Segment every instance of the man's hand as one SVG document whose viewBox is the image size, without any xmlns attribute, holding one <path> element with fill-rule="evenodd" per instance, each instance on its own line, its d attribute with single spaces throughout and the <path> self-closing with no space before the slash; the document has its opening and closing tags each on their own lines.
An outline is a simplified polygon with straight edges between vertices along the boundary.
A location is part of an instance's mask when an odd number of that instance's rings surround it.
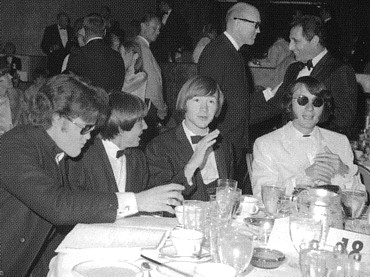
<svg viewBox="0 0 370 277">
<path fill-rule="evenodd" d="M 331 178 L 338 174 L 343 176 L 348 173 L 349 169 L 348 166 L 343 163 L 338 155 L 331 152 L 329 148 L 326 145 L 324 149 L 325 152 L 316 155 L 314 164 L 313 164 L 305 170 L 307 176 L 308 176 L 314 181 L 318 180 L 323 181 L 327 183 L 330 183 Z"/>
<path fill-rule="evenodd" d="M 184 169 L 184 174 L 187 179 L 191 179 L 196 169 L 200 167 L 203 163 L 205 159 L 204 159 L 207 153 L 207 151 L 210 147 L 216 143 L 216 139 L 220 133 L 221 132 L 217 129 L 206 135 L 203 139 L 198 142 L 196 146 L 193 154 Z"/>
<path fill-rule="evenodd" d="M 173 214 L 175 213 L 173 208 L 170 206 L 176 206 L 181 205 L 182 201 L 183 201 L 183 197 L 181 193 L 185 188 L 181 185 L 172 183 L 173 184 L 169 184 L 160 186 L 135 194 L 138 210 L 148 212 L 166 211 Z"/>
</svg>

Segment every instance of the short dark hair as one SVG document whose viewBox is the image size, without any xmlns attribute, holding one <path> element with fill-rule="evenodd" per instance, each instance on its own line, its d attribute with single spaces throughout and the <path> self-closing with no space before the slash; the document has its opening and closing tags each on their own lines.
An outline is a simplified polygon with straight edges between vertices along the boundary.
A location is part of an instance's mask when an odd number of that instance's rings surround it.
<svg viewBox="0 0 370 277">
<path fill-rule="evenodd" d="M 83 26 L 87 35 L 93 34 L 94 35 L 98 35 L 103 37 L 105 34 L 105 30 L 106 26 L 105 21 L 99 14 L 92 14 L 85 17 L 83 22 Z"/>
<path fill-rule="evenodd" d="M 119 134 L 120 130 L 125 131 L 130 131 L 133 127 L 136 122 L 143 119 L 147 113 L 147 108 L 143 100 L 136 96 L 128 93 L 122 92 L 116 92 L 110 93 L 109 98 L 109 115 L 104 125 L 100 129 L 100 134 L 103 139 L 111 140 L 112 139 Z"/>
<path fill-rule="evenodd" d="M 154 19 L 157 19 L 160 23 L 160 20 L 158 16 L 156 14 L 152 13 L 147 13 L 141 18 L 140 23 L 149 24 L 150 21 Z"/>
<path fill-rule="evenodd" d="M 134 54 L 138 54 L 138 57 L 134 65 L 135 73 L 144 71 L 143 70 L 143 64 L 142 53 L 141 49 L 140 44 L 133 39 L 129 39 L 122 42 L 123 43 L 119 46 L 122 47 L 128 53 L 132 51 Z"/>
<path fill-rule="evenodd" d="M 305 16 L 295 18 L 291 24 L 292 28 L 297 27 L 302 27 L 302 34 L 304 38 L 308 41 L 311 41 L 315 35 L 318 36 L 320 44 L 323 46 L 326 46 L 326 39 L 327 35 L 325 30 L 324 23 L 319 17 L 311 15 L 303 15 Z"/>
<path fill-rule="evenodd" d="M 159 2 L 164 2 L 168 4 L 168 5 L 172 10 L 174 7 L 174 0 L 162 0 Z"/>
<path fill-rule="evenodd" d="M 90 85 L 74 74 L 70 73 L 57 75 L 49 79 L 35 94 L 31 101 L 28 115 L 30 123 L 36 126 L 41 126 L 48 130 L 52 125 L 53 116 L 56 114 L 60 116 L 67 116 L 71 118 L 75 118 L 79 117 L 86 122 L 95 122 L 98 126 L 105 120 L 108 104 L 108 95 L 104 90 Z"/>
<path fill-rule="evenodd" d="M 292 107 L 293 94 L 298 89 L 303 86 L 313 95 L 323 98 L 324 102 L 324 109 L 322 115 L 325 118 L 333 113 L 333 99 L 331 91 L 327 90 L 325 84 L 321 82 L 315 78 L 310 76 L 305 76 L 299 78 L 292 83 L 289 88 L 288 93 L 284 94 L 283 104 L 287 112 L 291 119 L 295 118 L 294 117 Z"/>
<path fill-rule="evenodd" d="M 176 110 L 185 114 L 186 112 L 186 102 L 194 97 L 199 96 L 216 96 L 218 106 L 215 117 L 220 114 L 224 100 L 224 96 L 219 86 L 215 80 L 209 77 L 205 76 L 196 75 L 196 76 L 190 78 L 182 87 L 178 95 L 176 105 Z"/>
</svg>

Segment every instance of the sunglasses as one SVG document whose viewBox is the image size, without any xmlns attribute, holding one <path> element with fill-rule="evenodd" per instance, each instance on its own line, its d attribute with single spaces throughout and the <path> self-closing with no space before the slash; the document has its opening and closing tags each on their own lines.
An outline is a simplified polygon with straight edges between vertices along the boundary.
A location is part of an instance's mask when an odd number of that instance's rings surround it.
<svg viewBox="0 0 370 277">
<path fill-rule="evenodd" d="M 304 106 L 308 104 L 309 100 L 307 96 L 302 95 L 300 96 L 292 99 L 296 99 L 298 104 L 301 106 Z M 323 106 L 324 102 L 323 98 L 319 97 L 317 97 L 312 100 L 312 105 L 315 107 L 319 107 Z"/>
<path fill-rule="evenodd" d="M 240 20 L 245 22 L 254 23 L 255 25 L 255 29 L 259 29 L 261 25 L 261 22 L 254 21 L 243 18 L 235 17 L 232 19 L 236 20 Z"/>
<path fill-rule="evenodd" d="M 95 128 L 95 124 L 89 124 L 83 125 L 79 123 L 75 122 L 75 120 L 67 116 L 64 117 L 67 119 L 72 123 L 81 129 L 80 134 L 83 135 L 84 135 L 90 132 Z"/>
</svg>

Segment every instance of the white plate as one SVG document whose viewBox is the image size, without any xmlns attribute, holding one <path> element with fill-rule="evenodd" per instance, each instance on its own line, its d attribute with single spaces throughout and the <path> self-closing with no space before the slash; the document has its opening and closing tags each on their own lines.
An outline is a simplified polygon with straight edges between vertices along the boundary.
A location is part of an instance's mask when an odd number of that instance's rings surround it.
<svg viewBox="0 0 370 277">
<path fill-rule="evenodd" d="M 131 277 L 142 277 L 143 273 L 141 269 L 134 265 L 123 261 L 98 260 L 83 262 L 74 266 L 72 270 L 74 276 L 79 277 L 116 277 L 120 276 Z"/>
<path fill-rule="evenodd" d="M 163 247 L 162 247 L 159 252 L 161 257 L 171 260 L 175 261 L 190 262 L 196 263 L 199 262 L 205 262 L 210 260 L 211 258 L 210 253 L 208 249 L 202 248 L 199 256 L 183 256 L 177 255 L 177 253 L 176 248 L 172 245 L 168 245 Z"/>
<path fill-rule="evenodd" d="M 194 274 L 195 268 L 197 264 L 192 262 L 177 262 L 173 261 L 175 262 L 171 262 L 165 263 L 165 264 L 171 267 L 191 275 L 192 277 Z M 182 277 L 184 276 L 171 270 L 163 266 L 158 265 L 157 267 L 157 271 L 163 275 L 161 276 L 176 277 Z"/>
</svg>

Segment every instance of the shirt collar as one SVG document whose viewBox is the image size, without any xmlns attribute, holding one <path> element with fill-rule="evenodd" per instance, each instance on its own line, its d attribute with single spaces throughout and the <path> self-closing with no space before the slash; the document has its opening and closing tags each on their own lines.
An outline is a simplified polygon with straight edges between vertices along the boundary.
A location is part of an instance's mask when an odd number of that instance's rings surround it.
<svg viewBox="0 0 370 277">
<path fill-rule="evenodd" d="M 226 31 L 225 30 L 224 34 L 230 41 L 233 45 L 238 52 L 240 48 L 239 46 L 233 37 Z"/>
<path fill-rule="evenodd" d="M 150 44 L 147 39 L 139 35 L 137 36 L 144 41 L 147 45 L 149 48 Z"/>
<path fill-rule="evenodd" d="M 109 157 L 116 159 L 117 151 L 121 150 L 117 145 L 112 142 L 108 140 L 102 140 L 103 145 Z"/>
<path fill-rule="evenodd" d="M 65 157 L 65 153 L 63 152 L 56 154 L 55 159 L 57 164 L 59 164 L 61 160 Z"/>
<path fill-rule="evenodd" d="M 289 135 L 289 137 L 293 138 L 300 139 L 302 138 L 304 134 L 300 132 L 300 131 L 295 128 L 292 121 L 290 121 L 287 125 L 287 131 Z M 313 130 L 309 135 L 313 138 L 317 135 L 318 129 L 318 128 L 316 125 Z"/>
<path fill-rule="evenodd" d="M 325 49 L 314 58 L 312 60 L 313 67 L 317 66 L 316 65 L 328 52 L 326 48 L 323 48 Z"/>
<path fill-rule="evenodd" d="M 97 40 L 101 40 L 104 38 L 100 37 L 91 37 L 93 38 L 89 38 L 86 43 L 87 45 L 90 41 Z"/>
<path fill-rule="evenodd" d="M 193 145 L 191 141 L 191 136 L 195 136 L 197 134 L 195 134 L 186 126 L 185 121 L 184 119 L 182 122 L 182 125 L 187 138 L 191 145 Z"/>
</svg>

